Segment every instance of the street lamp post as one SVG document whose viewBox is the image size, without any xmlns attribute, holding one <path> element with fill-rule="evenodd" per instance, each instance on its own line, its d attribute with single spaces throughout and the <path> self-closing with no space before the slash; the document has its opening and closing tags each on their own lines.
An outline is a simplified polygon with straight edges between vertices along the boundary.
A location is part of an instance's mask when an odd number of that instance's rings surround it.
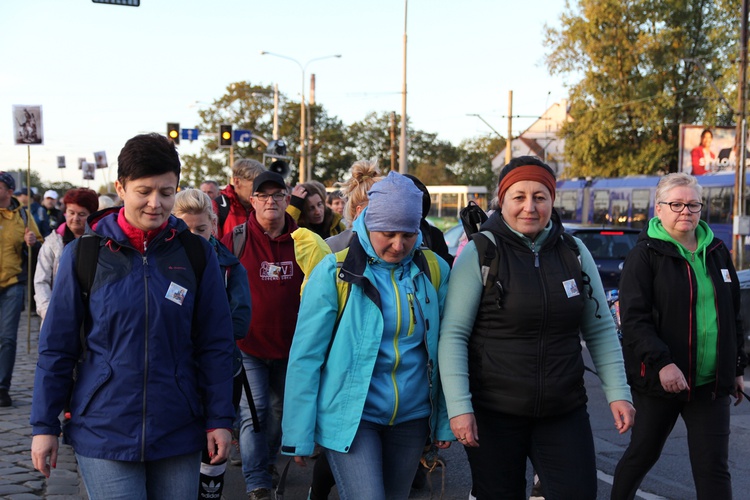
<svg viewBox="0 0 750 500">
<path fill-rule="evenodd" d="M 283 55 L 266 51 L 261 51 L 260 55 L 269 55 L 292 61 L 299 66 L 302 76 L 300 119 L 300 154 L 299 177 L 299 183 L 306 182 L 306 171 L 308 163 L 306 141 L 307 143 L 306 130 L 306 121 L 307 107 L 305 99 L 305 75 L 307 66 L 312 62 L 330 58 L 340 58 L 341 54 L 330 55 L 314 58 L 307 61 L 304 65 L 297 60 L 293 58 Z"/>
</svg>

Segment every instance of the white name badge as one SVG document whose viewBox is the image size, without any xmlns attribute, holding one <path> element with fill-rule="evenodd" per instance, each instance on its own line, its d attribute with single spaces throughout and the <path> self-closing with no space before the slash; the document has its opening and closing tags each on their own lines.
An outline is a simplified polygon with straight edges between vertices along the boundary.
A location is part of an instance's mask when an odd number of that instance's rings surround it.
<svg viewBox="0 0 750 500">
<path fill-rule="evenodd" d="M 167 292 L 165 298 L 179 305 L 183 305 L 186 295 L 187 289 L 173 282 L 171 282 Z"/>
<path fill-rule="evenodd" d="M 567 297 L 569 298 L 580 295 L 577 285 L 574 279 L 570 279 L 562 282 L 564 288 L 566 292 Z"/>
<path fill-rule="evenodd" d="M 731 276 L 728 269 L 721 269 L 721 271 L 724 281 L 728 283 L 732 281 L 731 278 Z"/>
</svg>

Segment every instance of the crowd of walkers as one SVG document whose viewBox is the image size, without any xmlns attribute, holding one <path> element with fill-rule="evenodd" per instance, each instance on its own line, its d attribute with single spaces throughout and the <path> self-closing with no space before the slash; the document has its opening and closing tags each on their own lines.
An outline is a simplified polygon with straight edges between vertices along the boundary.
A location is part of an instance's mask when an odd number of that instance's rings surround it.
<svg viewBox="0 0 750 500">
<path fill-rule="evenodd" d="M 631 499 L 656 460 L 678 416 L 685 420 L 697 498 L 731 498 L 728 450 L 730 396 L 741 400 L 745 365 L 737 278 L 728 250 L 701 219 L 701 188 L 689 174 L 664 175 L 656 194 L 656 213 L 625 262 L 620 290 L 622 337 L 619 341 L 594 259 L 580 240 L 566 234 L 555 209 L 555 172 L 537 157 L 513 158 L 499 173 L 494 211 L 453 261 L 440 232 L 426 221 L 431 202 L 426 186 L 414 176 L 380 172 L 375 161 L 356 161 L 340 191 L 330 194 L 316 181 L 289 187 L 283 177 L 253 160 L 237 160 L 226 188 L 208 179 L 197 189 L 179 190 L 180 160 L 172 141 L 151 133 L 130 138 L 119 155 L 116 190 L 123 206 L 101 208 L 93 190 L 73 189 L 64 194 L 64 221 L 44 236 L 30 219 L 15 225 L 16 268 L 0 270 L 0 300 L 5 318 L 10 293 L 23 288 L 23 251 L 40 250 L 33 287 L 42 324 L 31 414 L 33 463 L 47 478 L 56 464 L 59 438 L 72 445 L 90 499 L 220 498 L 229 452 L 238 445 L 248 499 L 271 500 L 279 480 L 279 452 L 303 466 L 316 455 L 309 499 L 326 499 L 335 485 L 340 498 L 361 500 L 406 499 L 426 467 L 450 444 L 465 447 L 473 486 L 467 497 L 484 500 L 526 498 L 526 460 L 533 464 L 544 499 L 597 499 L 596 459 L 587 406 L 581 338 L 589 351 L 610 408 L 616 433 L 632 431 L 630 443 L 616 470 L 611 498 Z M 0 217 L 20 217 L 11 176 L 0 172 Z M 0 381 L 0 400 L 9 389 L 12 366 Z M 7 372 L 5 338 L 0 350 L 3 373 Z"/>
</svg>

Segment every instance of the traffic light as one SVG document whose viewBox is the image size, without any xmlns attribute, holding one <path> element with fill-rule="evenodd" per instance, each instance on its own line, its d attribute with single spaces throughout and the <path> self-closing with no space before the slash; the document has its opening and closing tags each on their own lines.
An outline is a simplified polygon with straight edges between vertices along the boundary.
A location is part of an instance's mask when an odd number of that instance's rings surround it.
<svg viewBox="0 0 750 500">
<path fill-rule="evenodd" d="M 230 147 L 233 145 L 232 130 L 232 125 L 220 125 L 219 140 L 219 147 L 224 148 Z"/>
<path fill-rule="evenodd" d="M 180 128 L 179 123 L 167 123 L 167 137 L 172 140 L 175 144 L 179 144 L 180 140 Z"/>
</svg>

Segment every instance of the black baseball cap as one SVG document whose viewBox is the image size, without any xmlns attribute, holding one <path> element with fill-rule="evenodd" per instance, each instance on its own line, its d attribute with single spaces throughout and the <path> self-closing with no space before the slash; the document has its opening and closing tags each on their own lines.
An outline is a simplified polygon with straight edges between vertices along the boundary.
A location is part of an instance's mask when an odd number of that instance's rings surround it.
<svg viewBox="0 0 750 500">
<path fill-rule="evenodd" d="M 279 174 L 275 172 L 266 170 L 268 171 L 263 172 L 256 177 L 255 177 L 253 185 L 253 192 L 259 192 L 263 184 L 268 183 L 272 183 L 284 189 L 287 187 L 283 177 Z"/>
</svg>

